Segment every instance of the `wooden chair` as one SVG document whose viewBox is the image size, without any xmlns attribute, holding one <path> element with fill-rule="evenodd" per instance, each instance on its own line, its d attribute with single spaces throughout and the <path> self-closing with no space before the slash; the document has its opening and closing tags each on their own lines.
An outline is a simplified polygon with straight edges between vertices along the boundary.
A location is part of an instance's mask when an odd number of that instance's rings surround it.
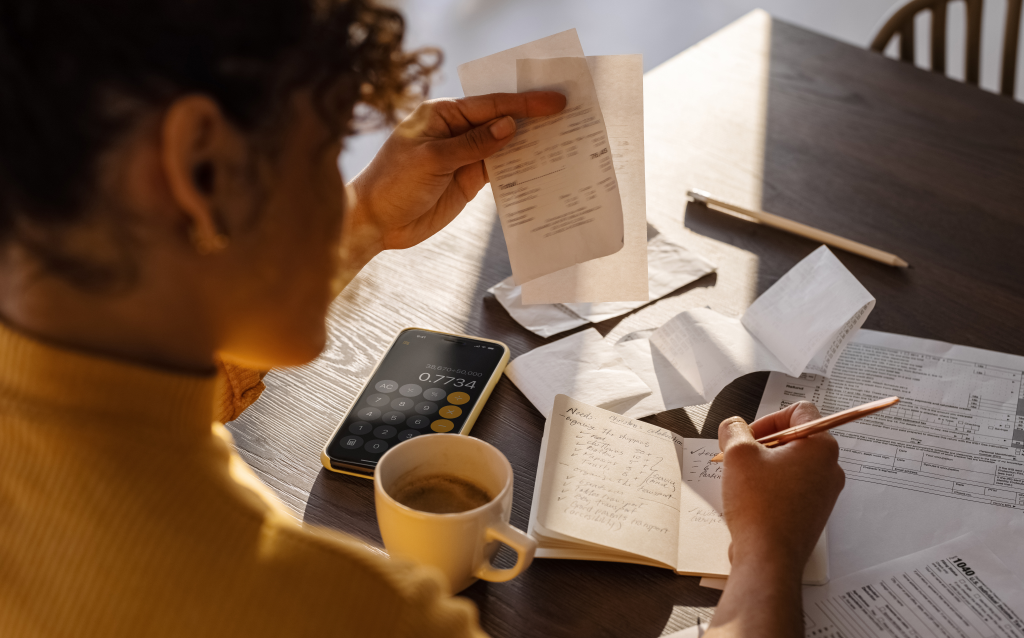
<svg viewBox="0 0 1024 638">
<path fill-rule="evenodd" d="M 946 65 L 946 19 L 947 5 L 953 0 L 914 0 L 895 11 L 875 37 L 869 48 L 882 53 L 893 37 L 899 36 L 900 60 L 914 64 L 915 58 L 914 18 L 922 11 L 930 11 L 932 15 L 931 34 L 931 71 L 944 74 Z M 1007 12 L 1004 36 L 1000 89 L 1002 94 L 1013 97 L 1015 80 L 1017 55 L 1022 6 L 1022 0 L 1007 0 Z M 975 85 L 979 84 L 979 74 L 983 0 L 963 0 L 966 5 L 966 82 Z"/>
</svg>

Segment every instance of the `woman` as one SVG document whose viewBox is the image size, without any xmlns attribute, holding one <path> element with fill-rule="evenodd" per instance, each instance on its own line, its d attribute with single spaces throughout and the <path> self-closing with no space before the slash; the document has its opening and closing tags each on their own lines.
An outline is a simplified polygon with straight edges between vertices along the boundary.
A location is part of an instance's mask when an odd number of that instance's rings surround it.
<svg viewBox="0 0 1024 638">
<path fill-rule="evenodd" d="M 426 102 L 400 124 L 369 167 L 345 188 L 336 163 L 343 138 L 371 107 L 389 119 L 423 88 L 431 67 L 422 53 L 403 54 L 401 16 L 363 0 L 0 0 L 0 636 L 315 635 L 448 636 L 481 635 L 472 603 L 445 595 L 432 573 L 388 560 L 351 538 L 324 530 L 300 528 L 234 452 L 222 425 L 259 395 L 261 370 L 310 361 L 324 348 L 327 305 L 346 280 L 379 251 L 413 246 L 445 226 L 487 181 L 482 160 L 512 140 L 516 119 L 557 113 L 565 104 L 560 94 L 536 93 Z M 715 633 L 800 633 L 799 575 L 843 483 L 834 441 L 823 435 L 770 451 L 756 444 L 747 425 L 731 419 L 720 430 L 727 461 L 723 486 L 735 567 L 715 619 Z M 756 434 L 813 418 L 814 407 L 801 404 L 753 425 Z"/>
</svg>

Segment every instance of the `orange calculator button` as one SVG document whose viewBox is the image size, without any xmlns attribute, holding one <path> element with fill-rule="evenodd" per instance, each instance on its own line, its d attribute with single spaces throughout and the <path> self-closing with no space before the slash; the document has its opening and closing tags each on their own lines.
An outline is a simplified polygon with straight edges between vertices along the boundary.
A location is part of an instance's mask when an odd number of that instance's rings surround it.
<svg viewBox="0 0 1024 638">
<path fill-rule="evenodd" d="M 452 405 L 442 407 L 439 411 L 439 415 L 446 419 L 450 419 L 459 417 L 462 413 L 462 409 L 456 406 Z"/>
<path fill-rule="evenodd" d="M 435 432 L 442 433 L 451 431 L 454 427 L 454 425 L 451 421 L 443 419 L 439 419 L 431 423 L 431 429 Z"/>
<path fill-rule="evenodd" d="M 447 399 L 449 403 L 457 405 L 461 405 L 466 403 L 470 400 L 470 396 L 466 393 L 462 392 L 455 392 L 448 395 Z"/>
</svg>

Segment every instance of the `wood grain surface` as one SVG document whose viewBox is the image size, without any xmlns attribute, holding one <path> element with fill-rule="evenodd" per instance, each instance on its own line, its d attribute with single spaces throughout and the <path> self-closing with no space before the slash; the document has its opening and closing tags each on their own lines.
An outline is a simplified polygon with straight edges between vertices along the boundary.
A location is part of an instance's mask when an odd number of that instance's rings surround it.
<svg viewBox="0 0 1024 638">
<path fill-rule="evenodd" d="M 684 309 L 706 306 L 734 316 L 816 246 L 810 241 L 686 203 L 687 188 L 700 188 L 739 205 L 760 208 L 900 255 L 913 265 L 905 271 L 837 251 L 838 257 L 879 300 L 865 327 L 1024 355 L 1024 106 L 772 19 L 755 11 L 645 75 L 646 166 L 649 222 L 660 230 L 681 236 L 689 247 L 717 263 L 718 272 L 627 316 L 596 326 L 612 342 L 634 331 L 653 328 Z M 505 341 L 516 356 L 547 342 L 517 325 L 485 289 L 511 274 L 490 191 L 485 189 L 448 228 L 416 248 L 379 255 L 352 283 L 331 308 L 329 345 L 321 357 L 305 367 L 270 372 L 264 396 L 230 427 L 241 454 L 301 520 L 334 528 L 379 545 L 370 481 L 323 471 L 318 453 L 371 368 L 398 329 L 413 326 L 462 332 Z M 480 607 L 482 626 L 494 636 L 657 636 L 709 617 L 719 593 L 698 587 L 698 580 L 655 568 L 595 562 L 539 560 L 520 578 L 505 584 L 478 583 L 463 593 Z M 526 528 L 544 417 L 503 377 L 472 433 L 503 450 L 516 471 L 512 524 Z M 767 376 L 759 373 L 735 381 L 710 404 L 666 412 L 647 419 L 686 436 L 716 436 L 718 422 L 734 414 L 752 418 Z"/>
</svg>

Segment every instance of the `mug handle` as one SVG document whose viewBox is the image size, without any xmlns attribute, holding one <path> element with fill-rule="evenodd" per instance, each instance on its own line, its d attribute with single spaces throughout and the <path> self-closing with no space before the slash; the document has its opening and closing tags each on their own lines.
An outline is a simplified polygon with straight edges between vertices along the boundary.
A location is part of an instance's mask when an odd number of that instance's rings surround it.
<svg viewBox="0 0 1024 638">
<path fill-rule="evenodd" d="M 512 568 L 500 569 L 493 567 L 488 560 L 476 570 L 475 576 L 481 579 L 492 582 L 505 582 L 511 580 L 527 569 L 532 562 L 537 546 L 537 541 L 522 531 L 505 522 L 496 527 L 487 527 L 486 542 L 498 541 L 512 548 L 517 554 L 517 562 Z"/>
</svg>

